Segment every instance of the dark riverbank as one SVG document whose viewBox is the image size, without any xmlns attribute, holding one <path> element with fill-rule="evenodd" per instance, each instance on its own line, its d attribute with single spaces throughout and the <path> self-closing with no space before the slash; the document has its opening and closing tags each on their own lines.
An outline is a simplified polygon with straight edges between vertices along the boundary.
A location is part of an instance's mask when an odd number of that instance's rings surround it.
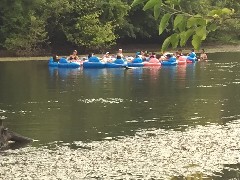
<svg viewBox="0 0 240 180">
<path fill-rule="evenodd" d="M 135 45 L 137 46 L 131 45 L 124 45 L 124 47 L 120 47 L 120 46 L 113 50 L 109 52 L 113 54 L 114 54 L 117 52 L 117 48 L 122 48 L 127 55 L 135 55 L 133 54 L 137 51 L 143 50 L 147 50 L 151 52 L 160 52 L 160 49 L 161 45 L 157 44 L 146 45 L 142 44 L 144 45 Z M 240 45 L 229 45 L 216 44 L 212 45 L 208 45 L 201 47 L 205 49 L 207 53 L 226 52 L 239 52 L 240 50 Z M 12 57 L 8 56 L 4 57 L 0 57 L 0 61 L 19 61 L 38 60 L 36 61 L 44 60 L 48 60 L 50 55 L 49 56 L 35 57 Z M 182 49 L 184 53 L 188 53 L 191 48 L 192 47 L 184 47 L 186 48 L 182 48 Z M 86 56 L 86 54 L 81 54 L 81 52 L 79 56 Z M 174 52 L 177 51 L 172 49 L 168 51 Z M 68 54 L 66 55 L 61 54 L 58 56 L 68 56 Z M 102 55 L 100 54 L 96 54 L 100 56 Z"/>
</svg>

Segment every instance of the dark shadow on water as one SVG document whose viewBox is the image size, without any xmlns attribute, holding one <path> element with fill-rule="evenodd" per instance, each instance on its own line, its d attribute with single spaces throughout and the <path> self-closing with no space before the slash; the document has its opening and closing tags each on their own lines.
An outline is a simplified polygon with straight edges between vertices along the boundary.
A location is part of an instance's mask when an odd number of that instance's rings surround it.
<svg viewBox="0 0 240 180">
<path fill-rule="evenodd" d="M 136 80 L 142 79 L 143 72 L 144 68 L 140 67 L 134 67 L 130 69 L 125 69 L 124 72 L 125 76 L 127 76 L 131 77 Z"/>
<path fill-rule="evenodd" d="M 68 77 L 72 77 L 77 76 L 80 72 L 80 68 L 70 69 L 72 68 L 63 68 L 53 67 L 49 67 L 49 73 L 51 78 L 55 78 L 59 77 L 61 79 L 67 79 Z"/>
<path fill-rule="evenodd" d="M 107 69 L 106 70 L 107 74 L 111 75 L 109 76 L 118 77 L 123 77 L 124 75 L 124 73 L 125 69 L 123 68 L 109 68 Z"/>
<path fill-rule="evenodd" d="M 92 79 L 92 80 L 96 80 L 103 76 L 105 76 L 107 74 L 106 69 L 83 69 L 83 75 L 88 77 Z"/>
<path fill-rule="evenodd" d="M 80 68 L 72 69 L 63 68 L 59 68 L 58 71 L 60 78 L 65 79 L 68 77 L 73 77 L 78 75 L 80 71 Z"/>
</svg>

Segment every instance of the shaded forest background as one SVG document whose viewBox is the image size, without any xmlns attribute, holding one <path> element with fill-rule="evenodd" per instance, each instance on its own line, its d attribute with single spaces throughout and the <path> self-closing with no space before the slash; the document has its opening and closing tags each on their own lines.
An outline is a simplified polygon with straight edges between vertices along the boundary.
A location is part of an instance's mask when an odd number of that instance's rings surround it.
<svg viewBox="0 0 240 180">
<path fill-rule="evenodd" d="M 74 49 L 78 49 L 82 54 L 90 51 L 99 52 L 103 52 L 112 48 L 123 47 L 130 44 L 134 47 L 136 45 L 161 44 L 165 38 L 173 33 L 173 28 L 170 22 L 166 29 L 159 37 L 159 24 L 161 19 L 168 10 L 161 10 L 159 19 L 155 20 L 153 8 L 143 12 L 144 3 L 141 3 L 137 6 L 131 7 L 133 0 L 38 0 L 1 0 L 0 13 L 0 44 L 1 56 L 31 56 L 48 55 L 52 53 L 64 54 L 68 54 Z M 192 13 L 205 14 L 213 9 L 228 8 L 239 14 L 240 8 L 240 2 L 237 0 L 167 0 L 163 2 L 172 1 L 178 1 L 181 10 Z M 240 20 L 237 18 L 232 18 L 221 22 L 216 31 L 212 32 L 208 35 L 207 42 L 238 43 L 240 39 Z"/>
</svg>

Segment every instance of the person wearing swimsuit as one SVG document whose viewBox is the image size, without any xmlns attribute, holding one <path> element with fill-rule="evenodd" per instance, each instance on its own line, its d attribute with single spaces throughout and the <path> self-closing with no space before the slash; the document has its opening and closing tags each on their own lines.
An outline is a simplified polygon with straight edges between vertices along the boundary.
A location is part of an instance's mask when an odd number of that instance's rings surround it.
<svg viewBox="0 0 240 180">
<path fill-rule="evenodd" d="M 79 60 L 79 57 L 77 55 L 77 50 L 74 50 L 72 54 L 72 56 L 71 54 L 69 58 L 70 62 L 72 60 Z"/>
</svg>

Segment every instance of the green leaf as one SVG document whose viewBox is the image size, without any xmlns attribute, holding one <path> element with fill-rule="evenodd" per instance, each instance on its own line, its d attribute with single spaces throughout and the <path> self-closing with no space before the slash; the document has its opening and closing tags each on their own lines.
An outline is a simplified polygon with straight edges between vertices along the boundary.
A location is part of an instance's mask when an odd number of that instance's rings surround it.
<svg viewBox="0 0 240 180">
<path fill-rule="evenodd" d="M 183 46 L 185 46 L 185 45 L 188 40 L 193 34 L 193 33 L 196 31 L 192 29 L 188 29 L 188 30 L 181 33 L 180 33 L 179 37 L 180 39 L 180 44 L 181 48 Z"/>
<path fill-rule="evenodd" d="M 201 18 L 203 17 L 199 14 L 197 14 L 193 16 L 195 17 L 193 18 Z"/>
<path fill-rule="evenodd" d="M 208 13 L 208 16 L 213 16 L 218 15 L 218 16 L 222 15 L 222 10 L 220 9 L 216 10 L 213 10 Z"/>
<path fill-rule="evenodd" d="M 170 36 L 171 38 L 171 40 L 170 40 L 173 48 L 176 48 L 178 46 L 179 40 L 179 34 L 175 33 Z"/>
<path fill-rule="evenodd" d="M 189 38 L 193 35 L 194 31 L 193 29 L 188 29 L 185 33 L 185 42 L 187 42 Z"/>
<path fill-rule="evenodd" d="M 156 21 L 159 17 L 160 13 L 160 9 L 162 2 L 162 0 L 157 1 L 159 2 L 154 6 L 154 17 Z"/>
<path fill-rule="evenodd" d="M 165 14 L 164 15 L 161 20 L 159 27 L 159 35 L 162 34 L 166 27 L 171 16 L 171 14 L 167 13 Z"/>
<path fill-rule="evenodd" d="M 207 24 L 207 20 L 202 17 L 198 18 L 197 19 L 197 24 L 202 26 L 206 26 Z"/>
<path fill-rule="evenodd" d="M 32 22 L 35 21 L 36 21 L 36 17 L 34 16 L 30 16 L 30 18 Z"/>
<path fill-rule="evenodd" d="M 160 7 L 157 5 L 155 5 L 154 8 L 154 17 L 156 21 L 159 17 L 160 13 Z"/>
<path fill-rule="evenodd" d="M 166 38 L 162 45 L 162 50 L 163 52 L 166 51 L 171 42 L 171 37 L 167 37 L 169 38 Z"/>
<path fill-rule="evenodd" d="M 184 23 L 183 20 L 184 22 L 184 16 L 180 14 L 176 16 L 174 20 L 174 29 L 176 30 L 179 26 L 180 25 Z M 180 29 L 180 31 L 181 31 L 181 30 Z"/>
<path fill-rule="evenodd" d="M 202 41 L 200 36 L 199 38 L 199 36 L 195 34 L 193 37 L 192 42 L 192 46 L 193 44 L 194 49 L 199 50 L 200 48 L 201 43 Z"/>
<path fill-rule="evenodd" d="M 207 35 L 207 33 L 206 26 L 203 26 L 196 28 L 196 35 L 200 37 L 202 39 L 200 40 L 205 40 Z"/>
<path fill-rule="evenodd" d="M 180 38 L 179 36 L 180 40 L 180 45 L 181 47 L 185 45 L 186 43 L 186 39 L 185 41 L 186 38 L 185 33 L 187 32 L 184 32 L 180 33 Z"/>
<path fill-rule="evenodd" d="M 186 17 L 183 17 L 182 22 L 178 24 L 178 30 L 181 32 L 185 31 L 187 23 L 187 21 Z"/>
<path fill-rule="evenodd" d="M 147 9 L 153 8 L 157 3 L 158 5 L 159 0 L 148 0 L 148 1 L 143 8 L 144 11 L 149 10 Z"/>
<path fill-rule="evenodd" d="M 231 10 L 227 8 L 223 8 L 222 10 L 222 14 L 229 15 L 233 14 L 232 13 L 232 10 Z"/>
<path fill-rule="evenodd" d="M 132 7 L 142 3 L 146 0 L 134 0 L 132 4 L 131 5 Z"/>
<path fill-rule="evenodd" d="M 198 18 L 196 18 L 192 16 L 192 17 L 189 18 L 187 22 L 187 28 L 190 28 L 196 25 L 196 19 Z"/>
<path fill-rule="evenodd" d="M 217 10 L 210 10 L 212 11 L 208 12 L 208 16 L 212 16 L 216 14 L 217 14 L 216 11 Z"/>
<path fill-rule="evenodd" d="M 210 31 L 216 31 L 217 27 L 217 25 L 213 23 L 209 25 L 207 29 Z"/>
</svg>

